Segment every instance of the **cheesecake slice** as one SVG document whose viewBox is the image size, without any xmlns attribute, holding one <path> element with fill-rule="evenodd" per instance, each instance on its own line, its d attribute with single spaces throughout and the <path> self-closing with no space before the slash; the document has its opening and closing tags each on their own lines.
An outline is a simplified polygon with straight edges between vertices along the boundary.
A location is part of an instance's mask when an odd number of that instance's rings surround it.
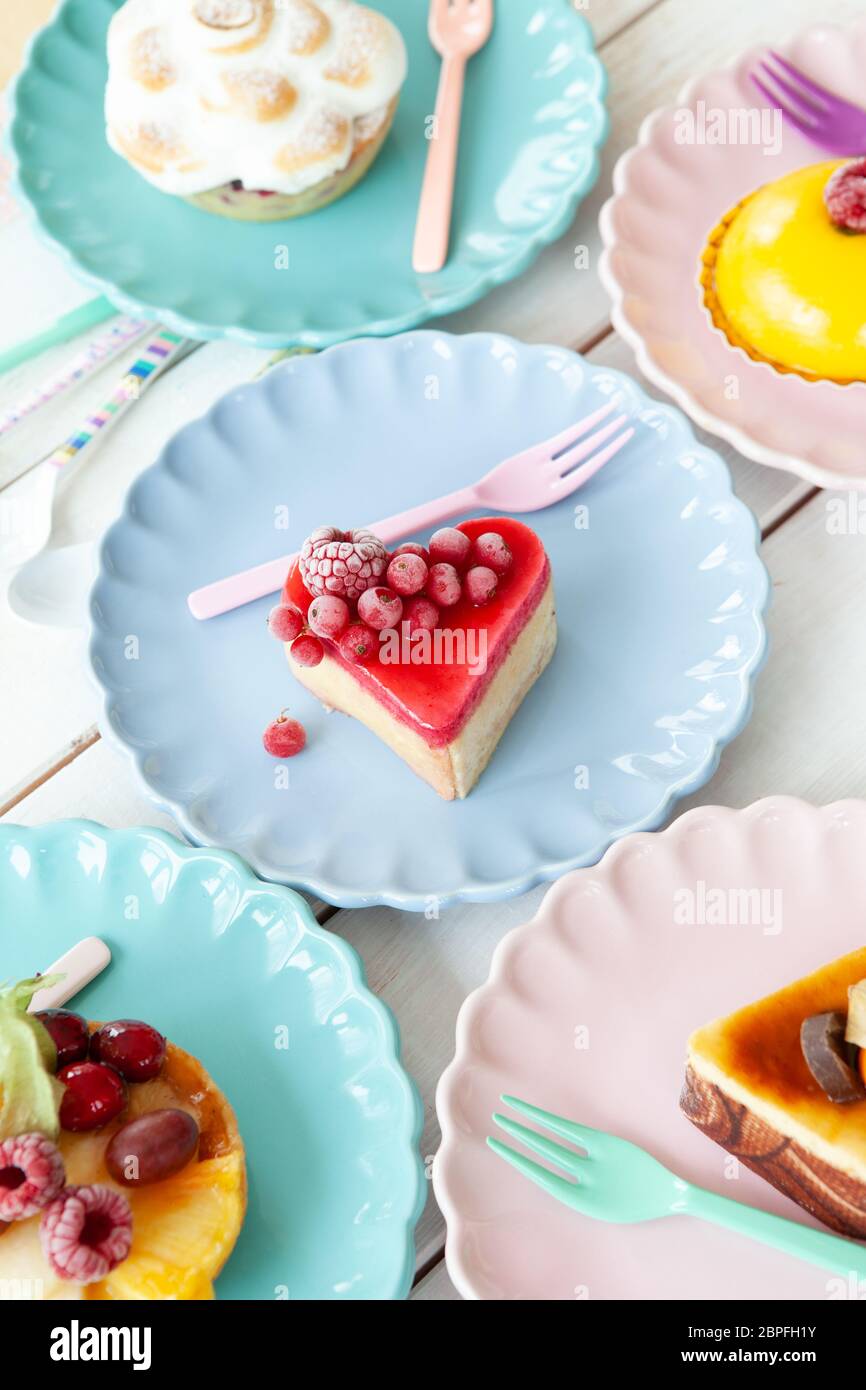
<svg viewBox="0 0 866 1390">
<path fill-rule="evenodd" d="M 493 598 L 477 607 L 463 593 L 457 603 L 441 610 L 438 628 L 410 639 L 406 624 L 366 665 L 345 660 L 337 641 L 322 640 L 324 656 L 315 667 L 300 664 L 292 655 L 290 642 L 285 645 L 289 664 L 296 678 L 327 707 L 357 718 L 445 799 L 464 798 L 481 775 L 513 715 L 552 657 L 557 635 L 551 568 L 544 548 L 534 530 L 513 519 L 500 517 L 466 521 L 456 528 L 472 540 L 492 532 L 503 539 L 512 555 L 507 574 L 500 575 Z M 312 601 L 298 565 L 290 570 L 281 600 L 306 615 Z"/>
<path fill-rule="evenodd" d="M 866 948 L 861 948 L 763 999 L 697 1030 L 689 1039 L 687 1071 L 680 1104 L 690 1121 L 736 1158 L 833 1229 L 849 1236 L 866 1238 L 866 1089 L 862 1086 L 863 1061 L 857 1047 L 844 1041 L 850 991 L 866 980 Z M 829 1021 L 835 1020 L 835 1038 Z"/>
</svg>

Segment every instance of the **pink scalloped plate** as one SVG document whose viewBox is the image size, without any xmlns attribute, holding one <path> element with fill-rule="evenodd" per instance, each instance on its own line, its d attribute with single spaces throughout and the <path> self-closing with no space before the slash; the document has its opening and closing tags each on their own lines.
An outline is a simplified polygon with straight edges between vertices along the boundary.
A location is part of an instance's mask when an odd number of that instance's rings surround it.
<svg viewBox="0 0 866 1390">
<path fill-rule="evenodd" d="M 760 463 L 787 470 L 816 485 L 866 489 L 866 382 L 841 385 L 777 372 L 770 364 L 754 362 L 714 327 L 705 308 L 699 283 L 700 257 L 708 237 L 720 218 L 750 192 L 790 171 L 829 157 L 783 122 L 777 149 L 771 123 L 764 127 L 766 143 L 705 143 L 722 125 L 713 114 L 767 109 L 766 120 L 773 115 L 748 77 L 764 50 L 754 49 L 728 67 L 701 77 L 685 87 L 676 105 L 659 110 L 643 123 L 637 145 L 620 159 L 614 173 L 614 193 L 600 213 L 604 252 L 599 272 L 613 300 L 612 322 L 635 350 L 644 374 L 672 397 L 702 427 L 730 442 L 744 455 Z M 779 49 L 805 72 L 846 99 L 864 104 L 863 74 L 866 69 L 866 16 L 848 27 L 813 26 Z M 724 117 L 724 129 L 736 131 L 736 122 Z"/>
<path fill-rule="evenodd" d="M 569 873 L 548 893 L 535 919 L 508 934 L 496 949 L 488 981 L 467 999 L 458 1015 L 456 1056 L 440 1081 L 436 1100 L 443 1138 L 434 1166 L 434 1187 L 448 1226 L 446 1257 L 450 1276 L 465 1298 L 498 1300 L 635 1299 L 836 1299 L 852 1296 L 844 1280 L 690 1217 L 674 1217 L 632 1226 L 609 1225 L 574 1213 L 531 1184 L 485 1146 L 503 1092 L 639 1143 L 689 1181 L 809 1225 L 809 1215 L 743 1167 L 738 1170 L 724 1151 L 690 1125 L 678 1108 L 688 1037 L 693 1028 L 789 982 L 863 943 L 866 938 L 866 802 L 848 801 L 821 808 L 781 796 L 761 801 L 741 812 L 713 806 L 689 812 L 662 833 L 633 835 L 614 845 L 597 867 Z M 753 925 L 734 925 L 734 911 L 728 925 L 702 925 L 704 896 L 711 888 L 732 892 L 764 890 Z M 675 904 L 694 903 L 693 926 L 674 925 Z"/>
</svg>

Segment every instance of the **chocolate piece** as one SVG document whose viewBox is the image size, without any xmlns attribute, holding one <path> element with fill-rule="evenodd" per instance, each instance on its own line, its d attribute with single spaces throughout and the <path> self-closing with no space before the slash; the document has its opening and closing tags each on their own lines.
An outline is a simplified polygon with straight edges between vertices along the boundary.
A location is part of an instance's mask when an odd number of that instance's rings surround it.
<svg viewBox="0 0 866 1390">
<path fill-rule="evenodd" d="M 814 1015 L 801 1024 L 800 1038 L 803 1055 L 812 1076 L 831 1101 L 838 1104 L 848 1104 L 866 1098 L 866 1087 L 849 1060 L 849 1052 L 845 1039 L 846 1017 L 838 1011 Z"/>
<path fill-rule="evenodd" d="M 866 1048 L 866 980 L 862 980 L 848 989 L 849 1008 L 845 1036 L 846 1042 L 859 1048 Z"/>
</svg>

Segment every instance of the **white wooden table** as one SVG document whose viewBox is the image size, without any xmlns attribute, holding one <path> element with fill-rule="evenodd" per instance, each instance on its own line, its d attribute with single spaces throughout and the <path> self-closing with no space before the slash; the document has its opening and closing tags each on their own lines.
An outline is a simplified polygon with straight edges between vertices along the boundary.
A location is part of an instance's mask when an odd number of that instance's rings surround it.
<svg viewBox="0 0 866 1390">
<path fill-rule="evenodd" d="M 773 588 L 770 659 L 757 684 L 755 713 L 745 733 L 726 751 L 713 781 L 686 804 L 746 805 L 766 793 L 791 793 L 820 802 L 866 793 L 866 737 L 863 696 L 866 662 L 860 594 L 866 589 L 866 534 L 831 534 L 826 523 L 829 496 L 787 475 L 758 467 L 725 448 L 738 492 L 760 520 Z M 632 353 L 610 328 L 606 296 L 598 280 L 598 209 L 609 193 L 612 167 L 651 108 L 674 97 L 685 79 L 751 44 L 780 38 L 818 17 L 810 0 L 583 0 L 610 75 L 612 129 L 600 182 L 567 236 L 544 253 L 529 274 L 441 325 L 450 331 L 500 330 L 532 342 L 558 343 L 586 352 L 594 360 L 635 372 Z M 125 758 L 101 740 L 96 724 L 98 701 L 87 670 L 82 636 L 19 624 L 2 598 L 0 610 L 0 815 L 28 825 L 71 816 L 91 817 L 112 826 L 160 824 L 173 828 L 137 791 Z M 390 1005 L 400 1023 L 406 1064 L 420 1088 L 427 1116 L 421 1152 L 432 1157 L 439 1139 L 434 1103 L 436 1081 L 452 1056 L 455 1018 L 465 995 L 485 979 L 493 949 L 503 934 L 536 911 L 543 888 L 503 904 L 456 907 L 434 922 L 388 909 L 320 910 L 321 920 L 352 943 L 364 960 L 370 985 Z M 226 389 L 253 376 L 268 354 L 225 344 L 209 344 L 159 382 L 80 473 L 63 500 L 61 541 L 96 537 L 114 517 L 129 484 L 179 425 L 205 410 Z M 87 297 L 0 197 L 0 346 Z M 71 398 L 0 442 L 0 488 L 78 423 L 83 409 L 116 374 L 116 365 Z M 445 1226 L 431 1189 L 417 1233 L 417 1281 L 413 1298 L 457 1299 L 443 1263 Z M 69 350 L 62 348 L 0 380 L 1 411 Z M 862 0 L 824 0 L 820 19 L 843 22 L 862 12 Z M 589 269 L 574 270 L 576 245 L 589 248 Z"/>
</svg>

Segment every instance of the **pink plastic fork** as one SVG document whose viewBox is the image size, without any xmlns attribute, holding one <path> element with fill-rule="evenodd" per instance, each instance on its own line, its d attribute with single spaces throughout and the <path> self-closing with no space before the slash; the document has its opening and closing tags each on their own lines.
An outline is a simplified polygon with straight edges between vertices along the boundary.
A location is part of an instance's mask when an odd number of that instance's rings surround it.
<svg viewBox="0 0 866 1390">
<path fill-rule="evenodd" d="M 608 420 L 616 405 L 611 401 L 552 438 L 503 461 L 473 485 L 368 526 L 387 545 L 460 514 L 484 508 L 505 512 L 532 512 L 558 503 L 581 487 L 626 445 L 635 433 L 624 413 Z M 189 595 L 187 603 L 194 618 L 208 619 L 230 611 L 281 589 L 295 555 L 287 555 L 200 588 Z"/>
<path fill-rule="evenodd" d="M 807 76 L 777 52 L 769 51 L 773 66 L 764 59 L 757 64 L 762 76 L 752 73 L 752 81 L 774 108 L 780 109 L 788 122 L 820 148 L 841 156 L 854 156 L 866 154 L 866 110 L 840 98 Z"/>
<path fill-rule="evenodd" d="M 431 0 L 428 28 L 431 43 L 443 59 L 436 104 L 434 120 L 420 202 L 413 254 L 413 268 L 418 273 L 435 273 L 443 267 L 448 255 L 465 75 L 467 61 L 483 47 L 491 34 L 493 23 L 493 0 Z"/>
</svg>

